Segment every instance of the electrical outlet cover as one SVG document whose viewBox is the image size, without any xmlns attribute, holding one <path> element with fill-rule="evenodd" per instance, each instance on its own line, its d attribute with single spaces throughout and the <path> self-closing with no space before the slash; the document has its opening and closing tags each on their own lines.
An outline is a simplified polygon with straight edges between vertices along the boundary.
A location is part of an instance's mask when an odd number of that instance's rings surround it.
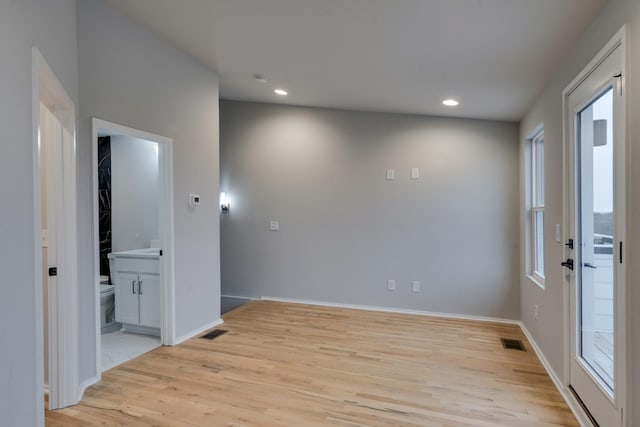
<svg viewBox="0 0 640 427">
<path fill-rule="evenodd" d="M 387 283 L 387 289 L 390 291 L 395 291 L 396 289 L 396 284 L 395 280 L 388 280 Z"/>
</svg>

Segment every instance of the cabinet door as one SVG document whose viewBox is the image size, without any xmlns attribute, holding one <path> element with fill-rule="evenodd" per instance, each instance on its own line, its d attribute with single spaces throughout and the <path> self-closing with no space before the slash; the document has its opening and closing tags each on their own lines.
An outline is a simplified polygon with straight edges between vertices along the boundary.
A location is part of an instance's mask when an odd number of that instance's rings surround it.
<svg viewBox="0 0 640 427">
<path fill-rule="evenodd" d="M 117 322 L 132 324 L 139 324 L 139 309 L 138 286 L 138 274 L 130 273 L 116 272 L 115 276 L 116 280 L 115 285 L 115 314 Z"/>
<path fill-rule="evenodd" d="M 151 327 L 160 328 L 161 324 L 160 317 L 160 281 L 158 275 L 140 273 L 139 275 L 140 283 L 140 325 Z"/>
</svg>

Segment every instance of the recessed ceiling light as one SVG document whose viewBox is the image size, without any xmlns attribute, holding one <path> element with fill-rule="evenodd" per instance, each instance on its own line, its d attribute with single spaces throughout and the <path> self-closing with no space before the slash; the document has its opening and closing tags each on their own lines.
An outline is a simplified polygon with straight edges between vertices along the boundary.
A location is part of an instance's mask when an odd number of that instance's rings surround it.
<svg viewBox="0 0 640 427">
<path fill-rule="evenodd" d="M 459 105 L 459 103 L 457 100 L 453 99 L 447 99 L 442 101 L 442 103 L 446 106 L 454 107 Z"/>
<path fill-rule="evenodd" d="M 288 95 L 288 92 L 282 89 L 277 89 L 274 91 L 277 95 L 284 96 Z"/>
</svg>

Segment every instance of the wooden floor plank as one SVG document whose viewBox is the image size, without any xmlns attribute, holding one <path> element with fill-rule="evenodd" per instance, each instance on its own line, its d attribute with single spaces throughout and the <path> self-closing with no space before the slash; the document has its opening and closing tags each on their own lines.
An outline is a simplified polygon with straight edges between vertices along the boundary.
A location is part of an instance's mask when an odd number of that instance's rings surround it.
<svg viewBox="0 0 640 427">
<path fill-rule="evenodd" d="M 96 425 L 213 426 L 465 426 L 475 427 L 518 426 L 578 426 L 577 422 L 558 393 L 519 327 L 504 324 L 261 301 L 256 301 L 225 315 L 223 328 L 230 332 L 211 341 L 195 338 L 175 347 L 161 347 L 104 373 L 102 382 L 88 389 L 81 403 L 71 408 L 46 412 L 46 426 L 67 427 Z M 504 350 L 500 342 L 501 337 L 522 340 L 528 351 Z"/>
</svg>

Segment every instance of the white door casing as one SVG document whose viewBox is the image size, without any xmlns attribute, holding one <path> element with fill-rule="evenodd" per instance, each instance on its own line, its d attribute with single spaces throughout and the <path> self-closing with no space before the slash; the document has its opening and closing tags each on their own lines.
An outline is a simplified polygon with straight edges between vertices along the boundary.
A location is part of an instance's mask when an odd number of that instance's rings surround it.
<svg viewBox="0 0 640 427">
<path fill-rule="evenodd" d="M 625 163 L 626 131 L 625 124 L 626 106 L 624 81 L 625 75 L 625 29 L 623 27 L 596 57 L 563 92 L 565 133 L 565 169 L 564 204 L 565 240 L 574 239 L 574 249 L 565 248 L 565 258 L 575 259 L 575 271 L 566 271 L 565 280 L 567 300 L 566 336 L 569 346 L 565 359 L 566 384 L 571 387 L 599 425 L 615 427 L 624 425 L 624 408 L 626 404 L 626 382 L 625 274 L 620 251 L 625 238 L 626 204 L 626 180 Z M 593 309 L 582 304 L 589 289 L 581 285 L 592 283 L 596 274 L 602 274 L 592 266 L 594 249 L 593 235 L 582 238 L 582 230 L 593 230 L 593 172 L 594 168 L 592 148 L 578 147 L 578 142 L 593 141 L 593 129 L 586 126 L 580 127 L 581 119 L 592 119 L 590 109 L 602 96 L 606 96 L 610 90 L 612 95 L 613 127 L 613 214 L 614 227 L 612 248 L 613 270 L 612 307 L 614 348 L 613 377 L 610 384 L 597 374 L 593 367 L 583 356 L 584 348 L 589 345 L 584 331 Z"/>
<path fill-rule="evenodd" d="M 43 301 L 42 277 L 49 272 L 36 269 L 36 321 L 37 375 L 42 389 L 44 382 L 44 333 L 49 337 L 48 356 L 49 408 L 56 409 L 75 404 L 79 401 L 78 367 L 77 285 L 76 198 L 75 106 L 37 48 L 32 48 L 32 100 L 34 147 L 34 193 L 36 265 L 42 266 L 42 226 L 41 221 L 43 209 L 47 212 L 48 242 L 49 249 L 48 266 L 57 268 L 57 275 L 48 279 L 48 301 Z M 40 150 L 41 136 L 46 139 L 47 148 L 45 160 L 47 173 L 46 185 L 48 194 L 46 206 L 41 206 L 41 155 Z M 43 303 L 48 304 L 48 331 L 43 330 Z M 44 411 L 36 408 L 44 423 Z"/>
<path fill-rule="evenodd" d="M 96 346 L 95 377 L 84 385 L 85 388 L 101 379 L 100 306 L 99 275 L 99 251 L 98 160 L 98 135 L 123 135 L 158 143 L 159 215 L 160 240 L 162 251 L 159 261 L 160 275 L 156 280 L 160 283 L 154 283 L 155 289 L 143 284 L 143 293 L 155 294 L 159 299 L 160 315 L 161 344 L 166 345 L 174 345 L 176 341 L 175 323 L 174 256 L 173 185 L 173 143 L 172 139 L 92 117 L 93 197 L 94 250 L 94 276 L 96 293 L 94 299 L 96 318 Z M 133 277 L 127 279 L 130 288 Z M 116 311 L 118 309 L 116 300 Z"/>
</svg>

